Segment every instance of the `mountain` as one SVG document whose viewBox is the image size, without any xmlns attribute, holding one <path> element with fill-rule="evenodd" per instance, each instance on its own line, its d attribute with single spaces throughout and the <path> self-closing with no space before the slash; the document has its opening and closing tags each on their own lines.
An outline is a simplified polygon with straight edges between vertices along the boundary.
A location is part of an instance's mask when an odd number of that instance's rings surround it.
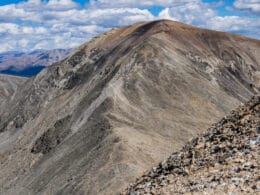
<svg viewBox="0 0 260 195">
<path fill-rule="evenodd" d="M 53 50 L 37 50 L 30 52 L 26 53 L 22 52 L 8 52 L 0 54 L 0 73 L 5 74 L 20 76 L 24 76 L 28 77 L 36 75 L 38 73 L 47 66 L 48 66 L 56 62 L 61 60 L 67 56 L 71 51 L 71 49 L 55 49 Z"/>
<path fill-rule="evenodd" d="M 167 157 L 173 152 L 179 149 L 193 137 L 220 119 L 234 108 L 249 99 L 260 90 L 260 41 L 235 35 L 198 28 L 172 21 L 163 20 L 146 23 L 138 23 L 131 26 L 115 29 L 98 36 L 81 46 L 64 59 L 43 70 L 35 77 L 30 78 L 21 88 L 14 98 L 0 110 L 0 184 L 3 194 L 118 194 L 145 171 Z"/>
<path fill-rule="evenodd" d="M 173 154 L 165 161 L 161 163 L 139 179 L 126 190 L 124 194 L 134 195 L 137 194 L 184 194 L 188 193 L 197 194 L 257 194 L 259 191 L 259 162 L 260 140 L 260 96 L 253 98 L 244 105 L 231 112 L 229 116 L 224 117 L 221 121 L 213 125 L 203 134 L 193 139 L 179 151 Z"/>
<path fill-rule="evenodd" d="M 1 75 L 0 73 L 0 110 L 1 108 L 1 107 L 13 98 L 18 91 L 19 87 L 26 81 L 26 78 L 20 77 L 11 76 L 5 75 Z"/>
</svg>

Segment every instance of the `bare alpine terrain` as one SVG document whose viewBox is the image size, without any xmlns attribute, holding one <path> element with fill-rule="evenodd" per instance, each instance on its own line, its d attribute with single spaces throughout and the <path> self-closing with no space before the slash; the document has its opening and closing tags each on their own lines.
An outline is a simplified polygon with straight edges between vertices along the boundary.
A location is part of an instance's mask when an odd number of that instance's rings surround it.
<svg viewBox="0 0 260 195">
<path fill-rule="evenodd" d="M 18 91 L 18 89 L 26 80 L 26 78 L 20 77 L 11 76 L 5 75 L 0 74 L 0 109 L 5 103 L 6 105 L 6 101 L 10 101 Z M 0 112 L 1 114 L 1 110 Z"/>
<path fill-rule="evenodd" d="M 177 22 L 164 20 L 146 23 L 138 23 L 131 26 L 115 29 L 94 38 L 74 51 L 65 59 L 45 69 L 36 76 L 28 80 L 8 103 L 1 108 L 0 132 L 0 194 L 118 194 L 146 170 L 168 157 L 173 152 L 181 148 L 190 139 L 210 126 L 243 102 L 247 101 L 260 90 L 260 41 L 236 35 L 197 28 Z"/>
</svg>

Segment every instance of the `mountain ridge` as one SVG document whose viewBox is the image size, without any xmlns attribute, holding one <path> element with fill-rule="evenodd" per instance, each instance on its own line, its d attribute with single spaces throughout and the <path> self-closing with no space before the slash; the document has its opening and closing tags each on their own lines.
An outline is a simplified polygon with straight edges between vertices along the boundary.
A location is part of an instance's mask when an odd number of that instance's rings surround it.
<svg viewBox="0 0 260 195">
<path fill-rule="evenodd" d="M 1 139 L 5 138 L 5 142 L 0 145 L 0 166 L 3 171 L 0 175 L 0 183 L 3 187 L 4 194 L 11 194 L 13 190 L 21 194 L 35 193 L 40 194 L 48 193 L 53 194 L 112 194 L 119 193 L 131 181 L 144 171 L 184 145 L 189 139 L 219 119 L 242 102 L 247 100 L 259 91 L 260 83 L 258 83 L 260 69 L 258 52 L 260 48 L 260 41 L 243 38 L 244 42 L 232 35 L 208 31 L 169 21 L 158 21 L 154 23 L 142 23 L 122 28 L 112 30 L 93 39 L 72 52 L 68 57 L 54 64 L 28 80 L 14 100 L 0 110 L 1 118 L 0 125 Z"/>
</svg>

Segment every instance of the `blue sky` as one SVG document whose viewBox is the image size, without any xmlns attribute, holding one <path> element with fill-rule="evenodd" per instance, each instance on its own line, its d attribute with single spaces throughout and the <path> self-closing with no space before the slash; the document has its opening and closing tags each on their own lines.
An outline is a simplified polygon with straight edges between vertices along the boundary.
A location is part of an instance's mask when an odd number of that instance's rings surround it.
<svg viewBox="0 0 260 195">
<path fill-rule="evenodd" d="M 105 32 L 112 28 L 128 25 L 141 21 L 149 21 L 161 19 L 170 19 L 205 28 L 239 34 L 259 39 L 260 37 L 260 0 L 114 0 L 48 0 L 0 0 L 0 52 L 13 51 L 29 51 L 37 49 L 71 48 L 76 47 L 90 39 L 97 34 Z"/>
</svg>

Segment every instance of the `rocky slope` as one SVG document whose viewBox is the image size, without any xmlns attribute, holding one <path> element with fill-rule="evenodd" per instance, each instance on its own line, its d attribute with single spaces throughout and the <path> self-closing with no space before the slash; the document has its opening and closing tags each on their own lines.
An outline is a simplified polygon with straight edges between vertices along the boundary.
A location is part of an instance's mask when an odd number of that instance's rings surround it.
<svg viewBox="0 0 260 195">
<path fill-rule="evenodd" d="M 259 165 L 260 159 L 260 96 L 253 98 L 244 105 L 233 111 L 229 115 L 224 117 L 220 122 L 213 125 L 204 133 L 193 139 L 179 151 L 173 154 L 165 161 L 161 163 L 139 179 L 126 190 L 123 194 L 186 194 L 184 193 L 200 194 L 204 193 L 209 194 L 258 194 L 260 191 L 260 169 Z"/>
<path fill-rule="evenodd" d="M 0 74 L 0 110 L 1 108 L 1 107 L 13 98 L 18 91 L 19 87 L 26 81 L 26 78 L 20 77 L 11 76 L 3 75 Z M 1 114 L 1 110 L 0 112 Z"/>
<path fill-rule="evenodd" d="M 53 50 L 36 50 L 32 52 L 25 53 L 21 52 L 11 52 L 1 53 L 0 56 L 0 73 L 19 76 L 34 76 L 44 68 L 52 64 L 61 60 L 67 56 L 71 51 L 71 49 L 55 49 Z"/>
<path fill-rule="evenodd" d="M 218 120 L 232 109 L 248 99 L 260 90 L 260 41 L 235 35 L 202 29 L 171 21 L 156 21 L 148 23 L 140 23 L 126 27 L 112 30 L 93 39 L 76 50 L 65 59 L 45 69 L 35 77 L 28 80 L 19 93 L 1 110 L 0 135 L 0 184 L 3 194 L 113 194 L 121 192 L 132 181 L 144 171 L 155 165 L 175 151 L 183 146 L 187 141 Z"/>
</svg>

